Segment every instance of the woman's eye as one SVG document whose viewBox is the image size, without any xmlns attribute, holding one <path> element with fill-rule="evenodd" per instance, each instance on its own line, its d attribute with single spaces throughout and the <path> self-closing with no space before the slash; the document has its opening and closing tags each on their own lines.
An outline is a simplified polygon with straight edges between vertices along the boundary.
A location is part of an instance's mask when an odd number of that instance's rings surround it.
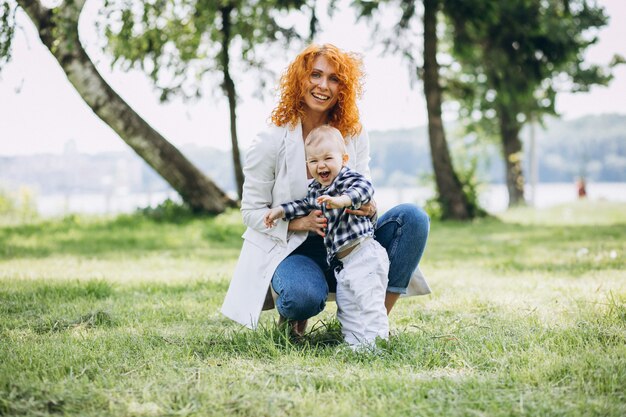
<svg viewBox="0 0 626 417">
<path fill-rule="evenodd" d="M 339 83 L 339 78 L 336 76 L 331 76 L 330 79 L 330 81 L 334 82 Z"/>
<path fill-rule="evenodd" d="M 314 72 L 311 74 L 312 79 L 313 78 L 320 78 L 320 73 Z"/>
</svg>

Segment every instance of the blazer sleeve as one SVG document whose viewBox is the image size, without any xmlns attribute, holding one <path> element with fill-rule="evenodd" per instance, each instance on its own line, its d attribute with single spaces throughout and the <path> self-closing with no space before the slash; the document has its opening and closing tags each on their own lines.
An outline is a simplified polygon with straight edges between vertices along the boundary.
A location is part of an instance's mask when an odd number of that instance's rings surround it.
<svg viewBox="0 0 626 417">
<path fill-rule="evenodd" d="M 244 224 L 255 230 L 272 236 L 286 242 L 288 221 L 277 221 L 275 227 L 269 229 L 264 226 L 263 218 L 269 208 L 274 205 L 272 193 L 276 179 L 276 163 L 282 138 L 260 133 L 255 139 L 247 152 L 243 171 L 245 176 L 241 206 L 241 210 Z"/>
<path fill-rule="evenodd" d="M 370 160 L 370 145 L 369 136 L 367 132 L 363 129 L 360 135 L 352 139 L 354 141 L 356 153 L 356 160 L 354 166 L 354 170 L 362 175 L 367 179 L 371 181 Z"/>
<path fill-rule="evenodd" d="M 352 139 L 354 142 L 356 157 L 356 161 L 354 165 L 354 170 L 364 176 L 367 180 L 372 181 L 370 166 L 370 143 L 369 136 L 364 127 L 360 135 Z M 370 219 L 374 225 L 377 223 L 378 217 L 377 211 L 371 219 Z"/>
</svg>

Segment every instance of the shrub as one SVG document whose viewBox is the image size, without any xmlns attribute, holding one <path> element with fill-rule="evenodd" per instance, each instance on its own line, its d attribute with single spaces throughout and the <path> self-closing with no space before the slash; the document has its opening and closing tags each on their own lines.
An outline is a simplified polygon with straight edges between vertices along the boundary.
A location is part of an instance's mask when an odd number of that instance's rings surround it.
<svg viewBox="0 0 626 417">
<path fill-rule="evenodd" d="M 28 223 L 38 219 L 39 216 L 36 205 L 36 199 L 32 190 L 26 187 L 21 187 L 18 191 L 12 193 L 8 191 L 0 189 L 0 223 L 8 224 L 21 223 Z"/>
<path fill-rule="evenodd" d="M 176 202 L 168 198 L 160 204 L 154 207 L 149 207 L 138 209 L 136 213 L 158 222 L 181 223 L 191 220 L 197 216 L 185 202 Z"/>
</svg>

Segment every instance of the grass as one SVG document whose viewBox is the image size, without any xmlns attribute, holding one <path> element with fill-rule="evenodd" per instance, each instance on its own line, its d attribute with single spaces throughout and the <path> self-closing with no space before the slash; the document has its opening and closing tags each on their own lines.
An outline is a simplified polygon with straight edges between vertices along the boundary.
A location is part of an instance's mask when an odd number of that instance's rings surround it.
<svg viewBox="0 0 626 417">
<path fill-rule="evenodd" d="M 434 291 L 430 296 L 400 300 L 391 317 L 392 336 L 378 353 L 355 354 L 341 346 L 332 303 L 302 340 L 293 340 L 275 327 L 276 312 L 264 313 L 260 330 L 245 331 L 218 313 L 240 246 L 243 227 L 236 211 L 214 219 L 195 219 L 176 224 L 156 222 L 133 215 L 113 219 L 75 217 L 26 225 L 0 227 L 0 415 L 227 416 L 626 416 L 626 206 L 608 203 L 582 203 L 537 211 L 522 209 L 472 223 L 434 223 L 422 267 Z"/>
</svg>

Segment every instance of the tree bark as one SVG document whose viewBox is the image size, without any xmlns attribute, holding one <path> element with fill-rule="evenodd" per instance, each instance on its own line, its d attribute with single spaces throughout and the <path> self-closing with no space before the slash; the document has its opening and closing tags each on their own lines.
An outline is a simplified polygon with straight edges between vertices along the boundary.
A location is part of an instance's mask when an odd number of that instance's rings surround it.
<svg viewBox="0 0 626 417">
<path fill-rule="evenodd" d="M 510 114 L 507 110 L 501 107 L 498 113 L 503 148 L 503 156 L 505 161 L 506 175 L 506 181 L 509 198 L 508 206 L 513 207 L 525 204 L 524 193 L 524 178 L 522 164 L 523 157 L 522 144 L 519 135 L 521 128 L 514 115 Z"/>
<path fill-rule="evenodd" d="M 37 28 L 41 40 L 57 60 L 73 86 L 98 117 L 108 125 L 145 161 L 175 189 L 194 212 L 216 214 L 223 212 L 226 208 L 236 206 L 236 202 L 231 199 L 214 183 L 185 158 L 179 150 L 171 144 L 136 113 L 103 79 L 81 45 L 78 33 L 78 21 L 85 0 L 66 1 L 54 11 L 43 7 L 39 1 L 25 0 L 17 0 L 18 4 L 24 9 Z"/>
<path fill-rule="evenodd" d="M 233 7 L 229 5 L 220 9 L 222 17 L 222 33 L 223 37 L 222 50 L 222 63 L 224 78 L 223 87 L 228 99 L 229 104 L 230 126 L 231 141 L 234 172 L 239 199 L 241 200 L 244 180 L 244 176 L 242 167 L 239 147 L 238 142 L 236 120 L 236 92 L 235 85 L 230 75 L 230 61 L 229 52 L 231 37 L 231 12 Z"/>
<path fill-rule="evenodd" d="M 429 138 L 431 150 L 431 156 L 438 194 L 444 217 L 462 220 L 471 218 L 468 201 L 462 189 L 462 184 L 454 171 L 445 135 L 441 113 L 442 93 L 439 81 L 439 65 L 437 61 L 437 34 L 436 29 L 439 0 L 424 0 L 424 88 L 427 105 Z"/>
</svg>

